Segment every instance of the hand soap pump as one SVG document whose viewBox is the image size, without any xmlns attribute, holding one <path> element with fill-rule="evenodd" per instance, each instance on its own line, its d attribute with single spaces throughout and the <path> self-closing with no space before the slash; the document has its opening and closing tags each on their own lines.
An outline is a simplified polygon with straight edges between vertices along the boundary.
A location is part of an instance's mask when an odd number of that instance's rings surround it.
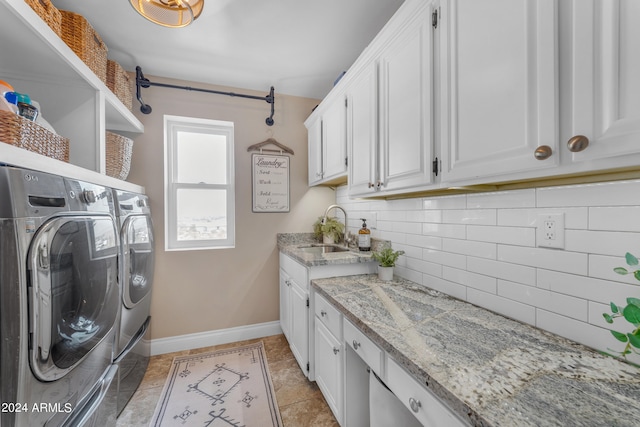
<svg viewBox="0 0 640 427">
<path fill-rule="evenodd" d="M 366 223 L 366 219 L 362 218 L 361 219 L 363 222 L 362 227 L 359 231 L 358 244 L 360 251 L 370 251 L 371 249 L 370 231 L 367 227 Z"/>
</svg>

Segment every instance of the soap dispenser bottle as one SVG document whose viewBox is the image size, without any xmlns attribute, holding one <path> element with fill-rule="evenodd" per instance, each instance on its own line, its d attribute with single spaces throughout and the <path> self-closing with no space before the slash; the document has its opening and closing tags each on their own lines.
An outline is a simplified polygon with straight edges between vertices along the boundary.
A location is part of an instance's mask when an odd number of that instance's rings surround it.
<svg viewBox="0 0 640 427">
<path fill-rule="evenodd" d="M 362 218 L 361 219 L 363 222 L 361 229 L 359 231 L 358 241 L 359 251 L 370 251 L 371 247 L 370 231 L 367 227 L 366 223 L 366 219 Z"/>
</svg>

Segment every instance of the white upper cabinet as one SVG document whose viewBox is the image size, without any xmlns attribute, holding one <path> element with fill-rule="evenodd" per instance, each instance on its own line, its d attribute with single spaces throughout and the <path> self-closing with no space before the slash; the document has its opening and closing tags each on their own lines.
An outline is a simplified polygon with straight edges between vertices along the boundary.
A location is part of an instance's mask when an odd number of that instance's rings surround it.
<svg viewBox="0 0 640 427">
<path fill-rule="evenodd" d="M 576 166 L 583 162 L 589 162 L 582 167 L 603 169 L 621 166 L 638 165 L 638 156 L 630 157 L 626 155 L 640 153 L 640 3 L 636 0 L 615 0 L 607 1 L 581 0 L 561 3 L 562 22 L 560 27 L 563 47 L 567 53 L 560 57 L 563 68 L 563 96 L 566 101 L 563 111 L 566 125 L 563 129 L 563 143 L 571 160 Z"/>
<path fill-rule="evenodd" d="M 350 154 L 349 183 L 349 196 L 373 196 L 397 193 L 431 185 L 433 181 L 431 166 L 434 156 L 433 131 L 433 33 L 431 4 L 424 3 L 413 3 L 418 6 L 405 15 L 400 23 L 393 22 L 399 28 L 386 39 L 379 53 L 353 80 L 347 90 L 348 107 L 347 124 Z"/>
<path fill-rule="evenodd" d="M 442 0 L 439 27 L 441 40 L 439 57 L 441 74 L 441 128 L 443 181 L 454 182 L 484 183 L 498 180 L 510 173 L 528 171 L 545 174 L 539 170 L 556 167 L 560 163 L 558 117 L 557 5 L 554 0 Z"/>
<path fill-rule="evenodd" d="M 321 104 L 319 112 L 313 115 L 305 123 L 308 130 L 308 139 L 309 185 L 328 184 L 345 181 L 347 173 L 346 112 L 345 100 L 343 96 L 337 96 L 330 102 Z"/>
<path fill-rule="evenodd" d="M 428 6 L 421 9 L 383 51 L 379 61 L 380 92 L 379 101 L 380 122 L 379 161 L 379 176 L 381 191 L 390 192 L 432 184 L 433 138 L 432 90 L 433 74 L 432 8 Z"/>
<path fill-rule="evenodd" d="M 362 195 L 370 195 L 375 192 L 378 173 L 377 161 L 378 157 L 377 126 L 377 69 L 374 63 L 370 63 L 363 69 L 361 73 L 347 89 L 347 102 L 348 106 L 347 123 L 347 136 L 350 164 L 348 170 L 348 176 L 349 194 L 353 196 Z"/>
</svg>

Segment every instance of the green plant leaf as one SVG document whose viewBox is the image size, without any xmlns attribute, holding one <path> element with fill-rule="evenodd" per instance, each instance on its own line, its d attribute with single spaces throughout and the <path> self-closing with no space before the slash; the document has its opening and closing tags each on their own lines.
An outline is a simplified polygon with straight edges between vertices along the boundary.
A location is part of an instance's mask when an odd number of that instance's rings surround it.
<svg viewBox="0 0 640 427">
<path fill-rule="evenodd" d="M 626 301 L 627 301 L 628 304 L 636 306 L 640 308 L 640 299 L 632 297 L 628 297 Z"/>
<path fill-rule="evenodd" d="M 616 274 L 624 275 L 629 274 L 628 270 L 626 268 L 622 267 L 616 267 L 615 269 L 614 267 L 614 272 L 618 273 Z"/>
<path fill-rule="evenodd" d="M 610 324 L 614 323 L 613 322 L 613 319 L 610 314 L 604 313 L 603 312 L 603 316 L 606 322 Z"/>
<path fill-rule="evenodd" d="M 640 281 L 640 270 L 635 270 L 637 271 L 633 271 L 635 272 L 633 273 L 636 280 Z"/>
<path fill-rule="evenodd" d="M 612 313 L 617 313 L 619 312 L 619 308 L 618 307 L 615 303 L 611 302 L 610 305 L 610 306 Z"/>
<path fill-rule="evenodd" d="M 626 261 L 629 266 L 635 266 L 639 264 L 639 262 L 637 258 L 633 255 L 632 254 L 627 252 L 625 255 L 625 257 Z"/>
<path fill-rule="evenodd" d="M 628 342 L 628 338 L 626 334 L 611 330 L 611 334 L 618 340 L 624 343 Z"/>
<path fill-rule="evenodd" d="M 623 309 L 622 313 L 625 319 L 629 322 L 635 325 L 636 325 L 640 324 L 640 307 L 631 304 L 627 306 Z"/>
<path fill-rule="evenodd" d="M 630 333 L 626 335 L 628 336 L 629 342 L 633 347 L 640 348 L 640 337 Z"/>
</svg>

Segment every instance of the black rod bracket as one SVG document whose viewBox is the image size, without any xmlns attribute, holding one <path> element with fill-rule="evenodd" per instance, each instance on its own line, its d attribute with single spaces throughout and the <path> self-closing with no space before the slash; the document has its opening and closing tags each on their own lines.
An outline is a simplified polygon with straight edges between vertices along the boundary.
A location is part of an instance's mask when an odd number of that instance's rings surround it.
<svg viewBox="0 0 640 427">
<path fill-rule="evenodd" d="M 145 103 L 142 97 L 141 89 L 153 86 L 178 89 L 223 95 L 234 97 L 262 100 L 270 104 L 270 116 L 266 118 L 265 122 L 268 126 L 272 126 L 275 123 L 273 117 L 275 113 L 275 90 L 273 86 L 271 86 L 269 94 L 263 97 L 251 95 L 234 93 L 235 92 L 226 92 L 200 88 L 195 88 L 187 86 L 181 86 L 163 83 L 152 82 L 145 77 L 140 66 L 136 66 L 136 98 L 141 105 L 139 110 L 144 114 L 150 114 L 152 110 L 151 106 Z"/>
</svg>

